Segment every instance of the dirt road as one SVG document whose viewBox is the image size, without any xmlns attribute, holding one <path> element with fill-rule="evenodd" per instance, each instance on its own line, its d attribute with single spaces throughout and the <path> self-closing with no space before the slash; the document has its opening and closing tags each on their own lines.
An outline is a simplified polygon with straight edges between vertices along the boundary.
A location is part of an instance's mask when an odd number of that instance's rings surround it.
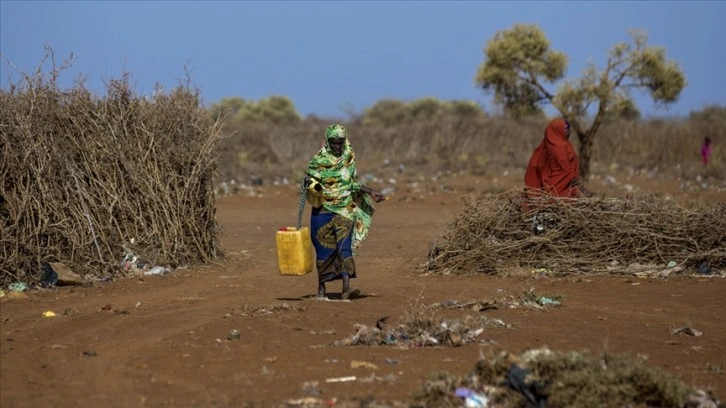
<svg viewBox="0 0 726 408">
<path fill-rule="evenodd" d="M 712 390 L 721 401 L 726 400 L 726 325 L 724 320 L 726 281 L 722 278 L 572 278 L 416 276 L 415 268 L 424 260 L 432 240 L 459 211 L 462 195 L 483 189 L 477 177 L 460 181 L 446 180 L 446 187 L 401 188 L 388 201 L 378 204 L 370 235 L 358 253 L 359 278 L 352 282 L 363 291 L 363 296 L 350 302 L 335 301 L 340 285 L 329 287 L 331 301 L 315 301 L 316 276 L 282 277 L 277 273 L 274 232 L 282 226 L 293 226 L 297 218 L 297 187 L 269 186 L 219 199 L 218 215 L 229 259 L 219 264 L 176 270 L 165 276 L 126 279 L 84 287 L 67 287 L 27 293 L 27 298 L 2 299 L 0 314 L 0 404 L 3 408 L 52 406 L 57 407 L 99 406 L 108 407 L 168 406 L 203 407 L 274 406 L 311 395 L 329 402 L 372 397 L 379 401 L 405 401 L 420 389 L 427 374 L 440 371 L 463 375 L 472 369 L 477 358 L 503 349 L 517 354 L 528 348 L 547 347 L 558 350 L 585 350 L 648 355 L 648 363 L 679 375 L 688 386 Z M 371 326 L 384 315 L 392 325 L 421 305 L 453 299 L 461 301 L 519 296 L 532 289 L 545 295 L 562 296 L 562 306 L 539 309 L 519 307 L 483 311 L 441 311 L 455 316 L 482 313 L 507 325 L 485 330 L 476 342 L 459 347 L 335 346 L 335 342 L 352 337 L 358 324 Z M 686 326 L 699 330 L 702 336 L 671 334 L 674 329 Z M 327 379 L 355 376 L 355 381 L 326 383 Z M 240 330 L 240 340 L 227 340 L 231 329 Z M 45 311 L 55 311 L 57 318 L 42 317 Z"/>
</svg>

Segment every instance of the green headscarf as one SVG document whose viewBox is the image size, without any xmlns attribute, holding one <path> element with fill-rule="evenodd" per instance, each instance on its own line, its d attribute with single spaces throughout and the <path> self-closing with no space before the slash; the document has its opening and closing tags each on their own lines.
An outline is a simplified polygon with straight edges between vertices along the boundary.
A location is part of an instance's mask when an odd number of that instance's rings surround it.
<svg viewBox="0 0 726 408">
<path fill-rule="evenodd" d="M 360 243 L 368 234 L 374 210 L 372 201 L 368 194 L 360 192 L 362 186 L 358 181 L 358 177 L 355 159 L 355 154 L 348 140 L 347 130 L 341 124 L 334 124 L 327 127 L 325 134 L 326 143 L 309 162 L 306 174 L 318 181 L 323 187 L 322 195 L 323 199 L 323 207 L 332 212 L 354 221 L 353 248 L 357 248 Z M 345 144 L 342 154 L 337 158 L 331 151 L 328 141 L 333 138 L 346 138 Z"/>
<path fill-rule="evenodd" d="M 348 134 L 346 129 L 342 125 L 338 124 L 334 124 L 328 126 L 325 133 L 326 141 L 332 138 L 347 138 Z"/>
</svg>

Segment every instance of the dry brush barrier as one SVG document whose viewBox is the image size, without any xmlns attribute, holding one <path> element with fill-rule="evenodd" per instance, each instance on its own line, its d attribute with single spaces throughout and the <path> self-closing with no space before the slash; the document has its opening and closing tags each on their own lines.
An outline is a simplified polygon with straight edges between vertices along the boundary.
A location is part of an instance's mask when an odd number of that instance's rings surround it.
<svg viewBox="0 0 726 408">
<path fill-rule="evenodd" d="M 128 248 L 154 264 L 177 267 L 185 264 L 210 261 L 219 255 L 219 238 L 214 191 L 216 164 L 213 148 L 218 138 L 218 124 L 203 110 L 198 93 L 186 84 L 168 92 L 145 97 L 135 95 L 128 83 L 128 75 L 107 82 L 107 93 L 99 97 L 92 95 L 80 82 L 70 90 L 60 90 L 56 83 L 57 74 L 55 70 L 49 74 L 25 75 L 22 81 L 0 92 L 0 274 L 0 286 L 19 281 L 32 285 L 39 282 L 44 263 L 61 262 L 87 278 L 121 275 L 119 263 Z"/>
<path fill-rule="evenodd" d="M 526 211 L 522 191 L 509 191 L 504 193 L 464 197 L 463 210 L 442 232 L 432 244 L 427 259 L 419 268 L 421 272 L 437 274 L 505 274 L 516 268 L 545 268 L 552 274 L 631 274 L 644 265 L 662 269 L 673 261 L 683 269 L 700 267 L 704 270 L 713 271 L 726 267 L 726 203 L 700 203 L 687 208 L 655 196 L 616 198 L 587 198 L 570 201 L 549 199 L 545 202 L 532 203 L 538 210 Z M 548 220 L 545 231 L 535 235 L 533 218 L 536 213 L 545 214 Z"/>
</svg>

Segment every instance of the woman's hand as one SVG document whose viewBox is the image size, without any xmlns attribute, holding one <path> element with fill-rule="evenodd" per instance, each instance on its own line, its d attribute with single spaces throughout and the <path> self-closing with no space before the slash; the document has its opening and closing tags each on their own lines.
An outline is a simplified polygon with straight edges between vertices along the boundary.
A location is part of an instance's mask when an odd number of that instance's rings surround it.
<svg viewBox="0 0 726 408">
<path fill-rule="evenodd" d="M 370 195 L 374 202 L 378 203 L 382 201 L 387 200 L 386 199 L 385 195 L 384 195 L 378 191 L 370 188 L 364 185 L 361 189 L 362 192 Z"/>
<path fill-rule="evenodd" d="M 377 191 L 371 191 L 373 192 L 369 193 L 375 202 L 378 203 L 382 201 L 386 200 L 386 197 L 381 193 Z"/>
</svg>

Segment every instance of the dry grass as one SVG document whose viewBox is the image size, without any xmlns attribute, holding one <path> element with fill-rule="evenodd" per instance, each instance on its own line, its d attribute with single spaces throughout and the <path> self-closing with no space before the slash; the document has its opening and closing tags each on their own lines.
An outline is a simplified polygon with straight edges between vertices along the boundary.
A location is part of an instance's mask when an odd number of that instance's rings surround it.
<svg viewBox="0 0 726 408">
<path fill-rule="evenodd" d="M 682 407 L 690 399 L 698 396 L 699 392 L 686 386 L 675 377 L 661 370 L 647 366 L 645 357 L 637 356 L 604 354 L 592 355 L 588 351 L 576 352 L 559 352 L 546 349 L 534 349 L 515 356 L 505 351 L 480 358 L 470 374 L 463 376 L 452 376 L 445 372 L 433 374 L 414 398 L 413 407 L 455 407 L 462 406 L 463 399 L 455 395 L 456 388 L 465 388 L 489 399 L 493 406 L 508 407 L 533 407 L 537 406 L 560 407 Z"/>
<path fill-rule="evenodd" d="M 358 156 L 359 168 L 362 172 L 378 172 L 387 177 L 386 171 L 393 175 L 398 165 L 403 164 L 411 171 L 421 174 L 432 174 L 438 171 L 461 171 L 482 175 L 495 174 L 507 169 L 525 169 L 532 152 L 541 141 L 545 122 L 535 120 L 520 122 L 495 117 L 465 118 L 450 116 L 437 119 L 390 127 L 366 126 L 355 123 L 347 124 L 351 142 Z M 726 128 L 702 121 L 688 120 L 653 120 L 643 121 L 605 123 L 597 134 L 593 154 L 593 163 L 600 168 L 608 168 L 612 166 L 629 167 L 635 172 L 654 172 L 664 178 L 701 176 L 722 182 L 726 179 L 726 165 L 722 145 L 726 143 Z M 292 181 L 300 178 L 309 159 L 320 146 L 324 129 L 329 122 L 318 119 L 307 119 L 295 127 L 255 123 L 227 121 L 223 130 L 224 138 L 219 145 L 221 179 L 246 182 L 250 177 L 263 177 L 269 180 L 286 177 Z M 712 161 L 707 169 L 701 166 L 699 152 L 704 135 L 709 135 L 715 140 Z M 578 147 L 577 137 L 572 136 L 573 144 Z M 387 160 L 392 164 L 388 167 L 384 166 Z"/>
</svg>

